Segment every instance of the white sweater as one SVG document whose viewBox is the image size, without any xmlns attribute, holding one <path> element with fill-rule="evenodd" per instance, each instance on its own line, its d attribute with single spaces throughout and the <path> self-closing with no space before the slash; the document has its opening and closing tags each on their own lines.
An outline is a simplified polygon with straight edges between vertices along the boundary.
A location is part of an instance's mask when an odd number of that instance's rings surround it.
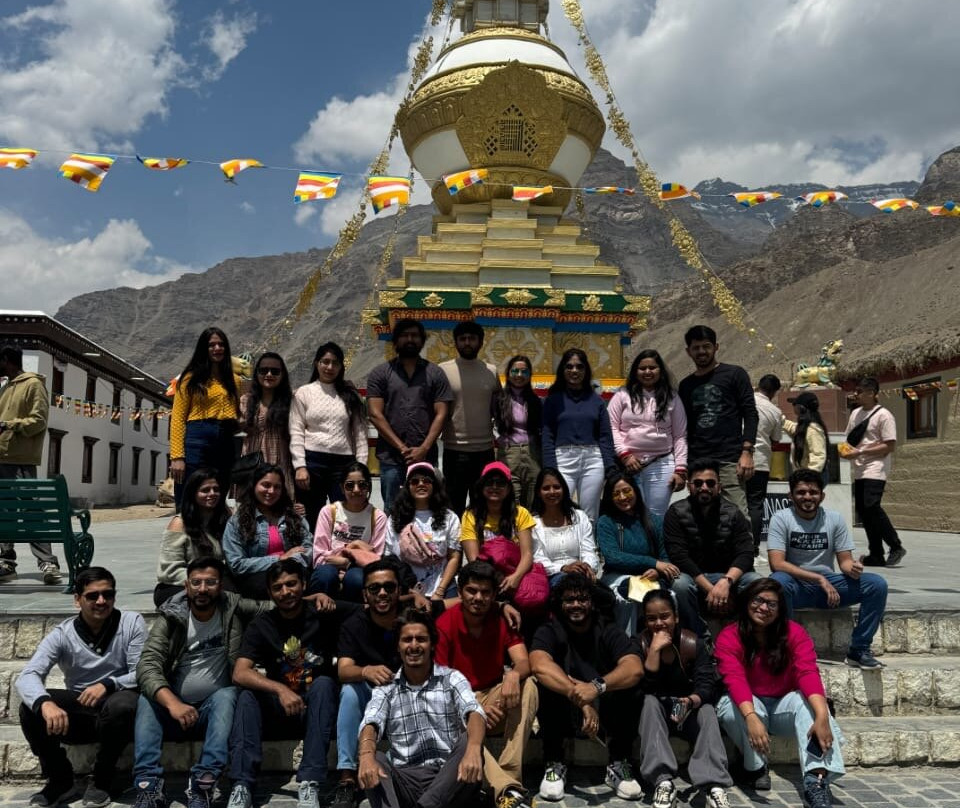
<svg viewBox="0 0 960 808">
<path fill-rule="evenodd" d="M 323 383 L 319 380 L 300 387 L 296 392 L 291 406 L 289 422 L 291 456 L 294 469 L 306 467 L 305 451 L 321 452 L 337 455 L 354 455 L 359 462 L 366 463 L 368 458 L 366 420 L 361 418 L 353 433 L 353 445 L 351 440 L 349 416 L 345 405 L 332 384 Z"/>
</svg>

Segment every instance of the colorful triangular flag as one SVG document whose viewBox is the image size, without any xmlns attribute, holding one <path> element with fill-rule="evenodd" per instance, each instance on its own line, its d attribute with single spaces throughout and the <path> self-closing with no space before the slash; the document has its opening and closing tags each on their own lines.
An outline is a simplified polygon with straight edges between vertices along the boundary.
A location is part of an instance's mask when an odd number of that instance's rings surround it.
<svg viewBox="0 0 960 808">
<path fill-rule="evenodd" d="M 379 213 L 387 207 L 396 206 L 401 206 L 409 204 L 411 183 L 407 177 L 371 176 L 368 180 L 368 190 L 375 213 Z"/>
<path fill-rule="evenodd" d="M 308 172 L 300 172 L 295 190 L 294 197 L 296 203 L 300 203 L 320 199 L 331 199 L 336 195 L 342 174 Z"/>
<path fill-rule="evenodd" d="M 488 177 L 490 172 L 486 169 L 471 169 L 442 176 L 443 181 L 451 195 L 454 195 L 465 188 L 474 185 L 481 185 Z"/>
<path fill-rule="evenodd" d="M 71 155 L 69 159 L 62 164 L 59 169 L 61 176 L 76 183 L 90 192 L 97 192 L 106 174 L 115 161 L 115 158 L 105 155 L 93 154 L 75 154 Z"/>
<path fill-rule="evenodd" d="M 0 168 L 6 168 L 16 170 L 22 169 L 27 166 L 34 160 L 38 153 L 36 150 L 23 148 L 0 148 Z"/>
<path fill-rule="evenodd" d="M 253 159 L 233 159 L 220 163 L 220 168 L 224 175 L 227 182 L 235 182 L 236 175 L 248 168 L 263 167 L 263 165 L 260 161 Z"/>
<path fill-rule="evenodd" d="M 189 160 L 184 158 L 158 158 L 142 157 L 137 154 L 137 160 L 147 168 L 152 170 L 161 171 L 169 171 L 189 164 Z"/>
<path fill-rule="evenodd" d="M 658 194 L 660 199 L 667 201 L 685 198 L 690 198 L 701 199 L 701 196 L 698 192 L 689 190 L 683 184 L 677 183 L 663 183 Z"/>
<path fill-rule="evenodd" d="M 513 186 L 512 199 L 518 201 L 530 201 L 544 195 L 550 194 L 554 191 L 552 185 L 542 187 L 532 186 Z"/>
</svg>

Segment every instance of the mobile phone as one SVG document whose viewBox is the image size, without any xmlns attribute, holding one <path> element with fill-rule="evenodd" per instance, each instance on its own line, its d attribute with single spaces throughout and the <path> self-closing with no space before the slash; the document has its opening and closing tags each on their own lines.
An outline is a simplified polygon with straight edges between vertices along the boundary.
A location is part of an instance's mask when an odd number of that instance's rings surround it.
<svg viewBox="0 0 960 808">
<path fill-rule="evenodd" d="M 812 734 L 809 739 L 806 749 L 807 753 L 814 757 L 819 758 L 823 758 L 823 749 L 815 734 Z"/>
</svg>

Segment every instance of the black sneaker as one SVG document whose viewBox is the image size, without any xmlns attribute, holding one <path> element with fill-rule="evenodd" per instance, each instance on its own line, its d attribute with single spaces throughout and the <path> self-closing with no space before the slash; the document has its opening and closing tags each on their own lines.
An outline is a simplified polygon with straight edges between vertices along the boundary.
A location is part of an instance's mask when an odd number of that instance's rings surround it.
<svg viewBox="0 0 960 808">
<path fill-rule="evenodd" d="M 31 796 L 29 806 L 37 808 L 52 808 L 61 804 L 68 802 L 74 790 L 74 783 L 72 779 L 68 781 L 50 781 L 38 792 Z"/>
<path fill-rule="evenodd" d="M 137 784 L 137 788 L 134 808 L 167 808 L 167 803 L 164 788 L 164 780 L 159 778 L 154 781 L 146 781 Z"/>
<path fill-rule="evenodd" d="M 0 560 L 0 583 L 11 581 L 17 578 L 18 576 L 16 569 L 16 564 L 5 560 Z"/>
<path fill-rule="evenodd" d="M 356 781 L 341 781 L 337 786 L 334 792 L 329 808 L 355 808 L 358 801 L 358 789 Z"/>
<path fill-rule="evenodd" d="M 803 789 L 804 797 L 809 808 L 832 808 L 833 803 L 831 793 L 825 777 L 821 775 L 806 774 L 803 779 Z"/>
<path fill-rule="evenodd" d="M 739 786 L 756 791 L 768 791 L 772 788 L 768 768 L 765 766 L 758 770 L 748 770 L 740 765 L 736 774 L 736 781 Z"/>
<path fill-rule="evenodd" d="M 864 555 L 860 557 L 861 563 L 865 566 L 875 566 L 882 567 L 887 566 L 887 562 L 883 558 L 879 558 L 869 555 Z"/>
<path fill-rule="evenodd" d="M 110 795 L 107 790 L 98 787 L 91 778 L 87 785 L 82 798 L 82 808 L 105 808 L 113 803 Z"/>
<path fill-rule="evenodd" d="M 887 556 L 886 562 L 887 566 L 897 566 L 903 559 L 907 552 L 902 544 L 890 550 Z"/>
</svg>

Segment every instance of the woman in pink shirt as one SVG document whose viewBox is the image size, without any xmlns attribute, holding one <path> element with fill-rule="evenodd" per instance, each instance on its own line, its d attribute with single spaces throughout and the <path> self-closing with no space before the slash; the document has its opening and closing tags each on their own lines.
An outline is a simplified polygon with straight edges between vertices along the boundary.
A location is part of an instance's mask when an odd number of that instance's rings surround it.
<svg viewBox="0 0 960 808">
<path fill-rule="evenodd" d="M 663 359 L 656 350 L 646 349 L 636 355 L 624 385 L 610 400 L 608 410 L 616 453 L 625 470 L 633 476 L 651 513 L 663 518 L 670 501 L 671 494 L 682 489 L 686 479 L 687 441 L 687 422 L 684 408 L 672 388 L 671 380 Z"/>
<path fill-rule="evenodd" d="M 802 768 L 804 796 L 810 808 L 830 808 L 833 802 L 828 783 L 845 772 L 840 745 L 843 737 L 829 712 L 823 684 L 816 663 L 816 653 L 812 639 L 800 625 L 788 619 L 785 596 L 781 585 L 773 579 L 763 578 L 749 585 L 738 600 L 738 622 L 725 627 L 717 636 L 715 651 L 719 671 L 728 692 L 717 704 L 718 717 L 725 732 L 743 754 L 743 768 L 738 779 L 741 785 L 759 791 L 771 788 L 767 764 L 771 734 L 796 736 Z"/>
</svg>

